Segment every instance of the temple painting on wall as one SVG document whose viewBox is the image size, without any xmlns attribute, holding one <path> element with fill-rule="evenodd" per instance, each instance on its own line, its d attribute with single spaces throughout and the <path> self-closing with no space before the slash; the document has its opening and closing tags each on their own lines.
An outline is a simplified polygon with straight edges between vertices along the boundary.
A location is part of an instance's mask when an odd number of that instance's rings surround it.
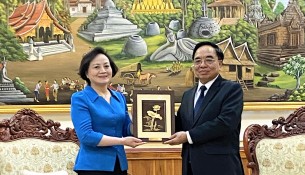
<svg viewBox="0 0 305 175">
<path fill-rule="evenodd" d="M 192 51 L 197 42 L 204 41 L 210 41 L 216 43 L 223 50 L 225 58 L 220 72 L 221 76 L 229 80 L 239 82 L 243 88 L 245 101 L 250 102 L 281 101 L 305 101 L 305 78 L 303 74 L 305 70 L 305 2 L 298 0 L 124 0 L 9 0 L 0 3 L 0 56 L 2 63 L 0 67 L 0 104 L 69 104 L 72 93 L 82 90 L 86 84 L 77 74 L 80 61 L 83 55 L 96 46 L 100 46 L 106 49 L 121 70 L 112 80 L 109 87 L 121 92 L 125 95 L 128 102 L 132 102 L 133 90 L 175 90 L 175 102 L 180 102 L 183 92 L 197 83 L 192 66 Z M 39 91 L 39 97 L 35 97 L 35 89 Z"/>
</svg>

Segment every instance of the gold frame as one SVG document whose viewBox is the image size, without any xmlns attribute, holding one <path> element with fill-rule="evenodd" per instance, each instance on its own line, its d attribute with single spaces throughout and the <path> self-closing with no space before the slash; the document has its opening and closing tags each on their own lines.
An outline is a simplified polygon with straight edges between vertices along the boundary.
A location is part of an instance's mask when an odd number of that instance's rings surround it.
<svg viewBox="0 0 305 175">
<path fill-rule="evenodd" d="M 0 105 L 0 114 L 8 114 L 15 113 L 19 110 L 23 108 L 30 108 L 34 110 L 39 113 L 69 113 L 70 111 L 70 105 L 68 104 L 66 105 Z M 245 102 L 244 105 L 244 111 L 262 111 L 281 110 L 294 110 L 302 106 L 305 106 L 305 102 Z M 180 104 L 181 103 L 175 103 L 175 112 L 179 108 Z M 130 112 L 133 104 L 128 104 L 128 108 Z"/>
<path fill-rule="evenodd" d="M 174 121 L 175 114 L 174 91 L 162 90 L 134 90 L 133 93 L 132 119 L 133 123 L 133 132 L 134 136 L 140 138 L 144 141 L 164 141 L 168 139 L 175 131 L 174 126 L 175 128 L 175 119 Z M 159 124 L 155 123 L 153 118 L 158 118 L 157 116 L 161 117 Z"/>
</svg>

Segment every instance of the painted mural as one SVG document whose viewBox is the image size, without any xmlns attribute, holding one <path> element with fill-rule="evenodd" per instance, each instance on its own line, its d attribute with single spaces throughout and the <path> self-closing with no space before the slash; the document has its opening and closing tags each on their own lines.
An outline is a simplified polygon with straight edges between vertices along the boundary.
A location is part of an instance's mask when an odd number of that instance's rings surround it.
<svg viewBox="0 0 305 175">
<path fill-rule="evenodd" d="M 132 102 L 133 89 L 156 90 L 175 90 L 175 102 L 180 102 L 183 92 L 195 85 L 198 80 L 194 75 L 191 55 L 194 47 L 199 41 L 213 41 L 224 51 L 225 57 L 221 71 L 221 76 L 232 81 L 239 82 L 244 90 L 244 100 L 248 102 L 285 101 L 305 101 L 305 28 L 305 2 L 300 0 L 81 0 L 8 0 L 0 2 L 0 104 L 69 104 L 71 94 L 84 88 L 86 84 L 77 74 L 80 61 L 83 55 L 96 46 L 104 47 L 117 64 L 120 70 L 108 87 L 124 93 L 128 102 Z"/>
</svg>

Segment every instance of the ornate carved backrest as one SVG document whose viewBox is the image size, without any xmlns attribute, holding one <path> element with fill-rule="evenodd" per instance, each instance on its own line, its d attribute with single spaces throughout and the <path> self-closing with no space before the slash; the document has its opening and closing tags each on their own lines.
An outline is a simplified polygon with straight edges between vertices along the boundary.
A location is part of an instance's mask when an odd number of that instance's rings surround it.
<svg viewBox="0 0 305 175">
<path fill-rule="evenodd" d="M 272 120 L 272 126 L 263 125 L 253 124 L 247 127 L 244 133 L 243 142 L 245 152 L 248 162 L 248 168 L 251 168 L 252 172 L 252 175 L 264 175 L 269 174 L 284 175 L 288 175 L 305 174 L 305 163 L 304 159 L 305 153 L 305 107 L 301 107 L 296 110 L 286 118 L 282 117 Z"/>
<path fill-rule="evenodd" d="M 0 174 L 15 174 L 23 170 L 27 170 L 39 172 L 48 172 L 64 170 L 69 172 L 69 174 L 73 174 L 73 170 L 74 163 L 79 147 L 79 141 L 73 128 L 60 129 L 61 124 L 52 120 L 45 121 L 38 113 L 31 109 L 21 109 L 11 118 L 0 121 Z"/>
<path fill-rule="evenodd" d="M 24 138 L 37 138 L 50 141 L 71 141 L 79 145 L 78 139 L 74 130 L 70 128 L 66 128 L 66 131 L 60 128 L 61 124 L 58 122 L 54 122 L 53 120 L 49 120 L 45 121 L 38 113 L 31 109 L 20 109 L 11 119 L 5 119 L 0 122 L 0 141 L 2 142 L 11 141 Z"/>
</svg>

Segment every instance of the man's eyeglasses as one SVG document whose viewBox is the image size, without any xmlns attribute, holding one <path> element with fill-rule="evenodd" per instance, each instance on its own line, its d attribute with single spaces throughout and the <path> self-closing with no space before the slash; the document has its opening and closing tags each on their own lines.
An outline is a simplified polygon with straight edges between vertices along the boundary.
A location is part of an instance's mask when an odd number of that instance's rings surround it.
<svg viewBox="0 0 305 175">
<path fill-rule="evenodd" d="M 214 63 L 216 59 L 212 58 L 208 58 L 204 59 L 195 59 L 194 61 L 194 65 L 197 66 L 201 65 L 203 62 L 207 65 L 210 65 Z"/>
</svg>

